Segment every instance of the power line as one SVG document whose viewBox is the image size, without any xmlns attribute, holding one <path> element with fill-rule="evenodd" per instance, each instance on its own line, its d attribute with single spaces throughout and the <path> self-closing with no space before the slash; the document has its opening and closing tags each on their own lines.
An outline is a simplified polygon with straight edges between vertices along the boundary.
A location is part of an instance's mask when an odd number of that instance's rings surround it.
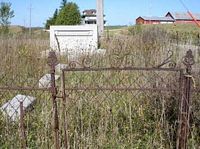
<svg viewBox="0 0 200 149">
<path fill-rule="evenodd" d="M 200 27 L 200 23 L 197 21 L 196 17 L 192 14 L 188 8 L 182 0 L 179 0 L 182 5 L 187 11 L 188 15 L 192 18 L 195 24 L 199 27 Z"/>
<path fill-rule="evenodd" d="M 190 10 L 188 8 L 182 0 L 179 0 L 183 7 L 188 11 Z"/>
</svg>

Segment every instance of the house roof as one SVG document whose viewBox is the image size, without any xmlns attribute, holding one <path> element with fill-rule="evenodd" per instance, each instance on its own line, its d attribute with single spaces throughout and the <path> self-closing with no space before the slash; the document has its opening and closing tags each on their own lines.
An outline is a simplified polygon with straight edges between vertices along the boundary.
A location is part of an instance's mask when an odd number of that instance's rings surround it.
<svg viewBox="0 0 200 149">
<path fill-rule="evenodd" d="M 175 20 L 169 17 L 159 17 L 155 16 L 151 17 L 141 16 L 142 17 L 138 17 L 144 19 L 144 20 L 157 21 L 167 21 L 172 22 Z"/>
<path fill-rule="evenodd" d="M 193 20 L 193 18 L 186 12 L 168 12 L 166 15 L 166 16 L 170 14 L 173 18 L 173 19 L 178 20 Z M 200 20 L 200 13 L 192 13 L 193 16 L 198 20 Z"/>
<path fill-rule="evenodd" d="M 83 13 L 85 15 L 96 15 L 96 10 L 94 9 L 87 9 L 89 10 L 84 10 Z"/>
</svg>

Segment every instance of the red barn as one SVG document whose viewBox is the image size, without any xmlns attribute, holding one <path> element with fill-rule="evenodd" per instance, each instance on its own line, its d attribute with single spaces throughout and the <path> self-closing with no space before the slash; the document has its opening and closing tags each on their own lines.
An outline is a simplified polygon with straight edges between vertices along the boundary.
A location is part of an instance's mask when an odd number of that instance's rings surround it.
<svg viewBox="0 0 200 149">
<path fill-rule="evenodd" d="M 174 19 L 174 23 L 181 24 L 194 24 L 195 22 L 193 18 L 186 12 L 168 12 L 165 17 L 170 17 L 168 18 Z M 192 14 L 199 24 L 200 22 L 200 13 L 194 13 Z"/>
<path fill-rule="evenodd" d="M 141 16 L 136 19 L 136 24 L 167 24 L 175 22 L 174 21 L 174 19 L 170 17 L 151 17 Z"/>
<path fill-rule="evenodd" d="M 171 23 L 184 24 L 195 24 L 195 21 L 194 20 L 200 24 L 200 13 L 193 13 L 192 16 L 188 13 L 186 12 L 169 12 L 164 16 L 166 17 L 148 17 L 142 16 L 141 18 L 141 16 L 136 19 L 136 24 L 167 24 Z"/>
</svg>

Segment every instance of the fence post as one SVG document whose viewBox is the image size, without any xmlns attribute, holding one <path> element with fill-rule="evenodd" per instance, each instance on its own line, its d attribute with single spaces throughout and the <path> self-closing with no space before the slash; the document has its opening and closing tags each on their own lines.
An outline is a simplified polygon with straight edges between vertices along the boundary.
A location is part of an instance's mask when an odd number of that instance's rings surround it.
<svg viewBox="0 0 200 149">
<path fill-rule="evenodd" d="M 20 108 L 19 106 L 20 110 L 20 124 L 19 122 L 20 132 L 21 145 L 21 149 L 26 149 L 26 138 L 25 134 L 24 121 L 24 114 L 23 103 L 24 102 L 20 101 Z"/>
<path fill-rule="evenodd" d="M 179 34 L 177 30 L 176 33 L 176 41 L 178 47 L 179 41 Z"/>
<path fill-rule="evenodd" d="M 198 53 L 200 56 L 200 34 L 199 32 L 197 36 L 198 44 L 197 42 L 198 46 Z"/>
<path fill-rule="evenodd" d="M 184 58 L 183 63 L 186 67 L 186 73 L 183 77 L 183 84 L 182 95 L 181 100 L 179 104 L 179 125 L 177 135 L 177 149 L 187 149 L 187 145 L 189 133 L 190 125 L 190 117 L 191 111 L 190 106 L 191 98 L 192 80 L 192 66 L 194 63 L 194 57 L 191 50 L 188 50 L 185 57 Z"/>
<path fill-rule="evenodd" d="M 65 73 L 62 69 L 61 81 L 62 93 L 63 102 L 62 100 L 63 104 L 63 108 L 62 106 L 63 109 L 63 113 L 62 111 L 63 117 L 63 122 L 64 136 L 64 148 L 67 149 L 68 149 L 68 136 L 67 129 L 67 125 L 66 116 L 67 118 L 66 113 L 66 101 L 67 103 L 66 99 L 65 86 L 65 80 L 64 82 L 65 78 Z"/>
<path fill-rule="evenodd" d="M 57 65 L 58 61 L 56 55 L 54 51 L 50 51 L 48 57 L 48 65 L 49 65 L 51 69 L 50 68 L 51 78 L 51 86 L 50 90 L 52 95 L 53 111 L 53 115 L 54 123 L 53 127 L 54 129 L 54 134 L 55 148 L 58 149 L 60 148 L 59 141 L 59 122 L 58 115 L 57 102 L 56 100 L 57 92 L 55 80 L 55 66 Z"/>
</svg>

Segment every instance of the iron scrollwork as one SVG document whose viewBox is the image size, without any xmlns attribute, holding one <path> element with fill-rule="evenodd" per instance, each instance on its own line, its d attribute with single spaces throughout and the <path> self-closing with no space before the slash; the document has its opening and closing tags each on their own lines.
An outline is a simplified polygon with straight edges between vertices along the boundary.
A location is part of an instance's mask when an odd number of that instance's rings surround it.
<svg viewBox="0 0 200 149">
<path fill-rule="evenodd" d="M 161 64 L 156 67 L 159 68 L 160 68 L 165 65 L 166 65 L 167 63 L 170 68 L 175 68 L 176 66 L 176 62 L 172 60 L 172 58 L 174 54 L 172 50 L 169 50 L 167 55 L 169 56 L 161 63 Z"/>
<path fill-rule="evenodd" d="M 116 53 L 117 54 L 112 54 L 114 55 L 110 56 L 110 63 L 111 67 L 118 68 L 122 66 L 127 64 L 127 60 L 129 55 L 131 54 L 127 53 L 121 56 L 120 54 Z"/>
<path fill-rule="evenodd" d="M 72 61 L 69 63 L 69 67 L 70 69 L 74 69 L 79 67 L 84 68 L 90 68 L 91 66 L 91 62 L 92 62 L 90 57 L 88 56 L 86 57 L 84 57 L 81 62 L 76 61 Z"/>
</svg>

